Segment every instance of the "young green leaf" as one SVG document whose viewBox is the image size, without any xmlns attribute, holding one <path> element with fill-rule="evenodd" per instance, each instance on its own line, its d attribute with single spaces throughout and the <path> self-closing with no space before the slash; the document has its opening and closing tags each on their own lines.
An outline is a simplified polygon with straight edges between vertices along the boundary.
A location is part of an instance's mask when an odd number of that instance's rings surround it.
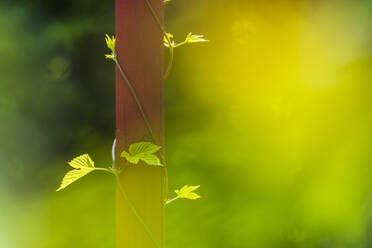
<svg viewBox="0 0 372 248">
<path fill-rule="evenodd" d="M 114 36 L 111 37 L 106 34 L 105 40 L 108 48 L 112 51 L 115 51 L 115 44 L 116 40 Z"/>
<path fill-rule="evenodd" d="M 165 34 L 163 38 L 164 44 L 165 47 L 175 46 L 175 44 L 174 39 L 172 34 L 168 33 L 167 32 L 165 37 Z M 168 40 L 167 38 L 168 36 Z"/>
<path fill-rule="evenodd" d="M 198 186 L 191 186 L 185 185 L 179 190 L 175 190 L 175 192 L 178 196 L 180 198 L 190 199 L 194 200 L 199 198 L 201 197 L 197 194 L 192 191 L 194 191 L 200 187 L 200 185 Z"/>
<path fill-rule="evenodd" d="M 208 42 L 210 41 L 203 38 L 205 37 L 202 35 L 197 35 L 193 34 L 190 32 L 186 37 L 186 38 L 183 42 L 177 43 L 175 42 L 172 34 L 167 33 L 167 36 L 164 36 L 164 46 L 169 47 L 177 48 L 178 47 L 189 43 Z M 168 40 L 167 38 L 168 36 Z"/>
<path fill-rule="evenodd" d="M 111 59 L 114 60 L 116 58 L 115 55 L 111 54 L 105 54 L 105 58 L 107 59 Z"/>
<path fill-rule="evenodd" d="M 150 165 L 162 166 L 160 162 L 160 160 L 154 153 L 161 149 L 161 146 L 158 146 L 149 142 L 138 142 L 140 143 L 130 144 L 128 152 L 124 150 L 121 154 L 121 157 L 123 157 L 127 159 L 127 161 L 133 164 L 137 164 L 141 160 L 147 164 Z"/>
<path fill-rule="evenodd" d="M 111 37 L 106 34 L 105 40 L 106 42 L 107 47 L 111 50 L 111 54 L 105 54 L 105 58 L 114 60 L 115 62 L 116 58 L 116 51 L 115 53 L 116 40 L 114 36 Z"/>
<path fill-rule="evenodd" d="M 172 1 L 173 0 L 164 0 L 164 3 L 168 3 Z"/>
<path fill-rule="evenodd" d="M 75 158 L 71 161 L 70 160 L 69 165 L 75 169 L 69 171 L 64 177 L 60 186 L 57 190 L 58 191 L 59 191 L 65 188 L 72 183 L 76 181 L 96 169 L 92 160 L 89 156 L 88 154 L 84 154 Z"/>
<path fill-rule="evenodd" d="M 210 41 L 203 38 L 205 36 L 201 35 L 197 35 L 193 34 L 190 32 L 187 36 L 185 40 L 185 43 L 192 43 L 203 42 L 207 42 Z"/>
</svg>

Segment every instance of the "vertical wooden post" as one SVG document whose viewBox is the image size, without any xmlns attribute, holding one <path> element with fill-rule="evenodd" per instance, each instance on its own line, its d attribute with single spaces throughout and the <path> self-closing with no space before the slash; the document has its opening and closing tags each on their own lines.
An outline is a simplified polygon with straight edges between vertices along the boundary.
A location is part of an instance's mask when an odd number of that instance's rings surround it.
<svg viewBox="0 0 372 248">
<path fill-rule="evenodd" d="M 136 91 L 151 125 L 158 144 L 164 146 L 163 103 L 163 49 L 162 34 L 144 0 L 116 0 L 116 48 L 119 62 Z M 163 247 L 164 223 L 163 209 L 164 203 L 164 170 L 160 167 L 153 167 L 142 164 L 128 166 L 120 154 L 125 149 L 127 150 L 130 144 L 142 141 L 152 141 L 138 108 L 126 84 L 117 70 L 116 75 L 116 135 L 117 139 L 116 152 L 116 166 L 123 169 L 120 179 L 131 201 L 148 226 L 157 242 Z M 152 248 L 157 247 L 130 208 L 117 187 L 117 248 Z M 163 0 L 150 0 L 161 21 L 163 19 L 163 13 L 164 9 Z"/>
</svg>

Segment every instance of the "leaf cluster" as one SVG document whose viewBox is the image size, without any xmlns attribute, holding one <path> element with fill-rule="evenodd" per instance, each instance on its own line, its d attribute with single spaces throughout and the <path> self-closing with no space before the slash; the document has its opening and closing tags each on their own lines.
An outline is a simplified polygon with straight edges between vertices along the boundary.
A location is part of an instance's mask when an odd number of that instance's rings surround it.
<svg viewBox="0 0 372 248">
<path fill-rule="evenodd" d="M 111 50 L 111 54 L 105 54 L 105 58 L 110 59 L 115 61 L 117 56 L 116 55 L 115 47 L 116 45 L 116 38 L 114 36 L 110 37 L 110 36 L 106 34 L 105 39 L 107 47 Z"/>
<path fill-rule="evenodd" d="M 209 42 L 209 40 L 204 39 L 204 37 L 205 36 L 201 35 L 192 34 L 192 32 L 188 33 L 188 34 L 183 42 L 177 43 L 174 41 L 174 37 L 172 34 L 168 33 L 165 34 L 163 38 L 164 46 L 170 48 L 174 48 L 178 47 L 182 45 L 194 43 L 205 42 Z"/>
<path fill-rule="evenodd" d="M 185 185 L 179 190 L 175 190 L 175 192 L 179 198 L 182 198 L 194 200 L 199 198 L 201 197 L 197 194 L 192 191 L 194 191 L 200 187 L 200 185 L 196 186 L 191 186 Z"/>
</svg>

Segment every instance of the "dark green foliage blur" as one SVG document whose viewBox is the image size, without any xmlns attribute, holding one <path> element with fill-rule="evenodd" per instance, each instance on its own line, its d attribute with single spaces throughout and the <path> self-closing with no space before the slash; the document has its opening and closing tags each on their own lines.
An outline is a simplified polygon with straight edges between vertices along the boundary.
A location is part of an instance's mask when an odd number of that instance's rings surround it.
<svg viewBox="0 0 372 248">
<path fill-rule="evenodd" d="M 166 8 L 166 27 L 175 37 L 176 41 L 182 41 L 188 32 L 205 35 L 212 42 L 176 48 L 174 68 L 165 86 L 166 152 L 170 180 L 169 192 L 184 185 L 201 185 L 197 192 L 203 197 L 196 201 L 178 200 L 166 207 L 166 241 L 169 248 L 261 247 L 364 248 L 372 246 L 372 158 L 371 154 L 372 144 L 372 54 L 370 25 L 372 20 L 372 0 L 334 0 L 319 1 L 271 0 L 259 1 L 237 0 L 173 0 Z M 115 77 L 113 64 L 105 59 L 104 33 L 114 34 L 114 1 L 69 0 L 65 1 L 25 0 L 0 0 L 0 248 L 101 248 L 115 247 L 115 186 L 111 175 L 95 172 L 61 192 L 55 193 L 63 176 L 69 169 L 67 162 L 78 155 L 89 153 L 99 167 L 111 166 L 111 147 L 115 131 Z"/>
</svg>

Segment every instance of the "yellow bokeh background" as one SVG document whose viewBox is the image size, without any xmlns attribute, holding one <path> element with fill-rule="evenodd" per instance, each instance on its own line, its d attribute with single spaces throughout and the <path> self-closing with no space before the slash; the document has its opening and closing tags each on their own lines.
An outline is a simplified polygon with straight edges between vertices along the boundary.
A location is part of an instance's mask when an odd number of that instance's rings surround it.
<svg viewBox="0 0 372 248">
<path fill-rule="evenodd" d="M 211 42 L 186 45 L 176 48 L 173 70 L 165 85 L 166 152 L 170 181 L 170 192 L 186 184 L 201 185 L 197 192 L 203 197 L 196 201 L 179 200 L 166 207 L 166 247 L 230 247 L 371 247 L 372 173 L 372 107 L 372 53 L 371 40 L 372 2 L 368 0 L 301 0 L 256 1 L 240 0 L 174 0 L 166 5 L 166 28 L 180 43 L 190 31 L 203 35 Z M 111 177 L 96 173 L 77 182 L 61 193 L 54 193 L 62 177 L 68 169 L 66 162 L 78 154 L 89 153 L 100 167 L 110 165 L 112 142 L 115 128 L 114 69 L 103 57 L 106 52 L 103 35 L 114 31 L 114 2 L 68 1 L 64 4 L 46 3 L 42 0 L 13 2 L 2 0 L 0 4 L 0 166 L 0 248 L 115 247 L 115 187 Z"/>
</svg>

